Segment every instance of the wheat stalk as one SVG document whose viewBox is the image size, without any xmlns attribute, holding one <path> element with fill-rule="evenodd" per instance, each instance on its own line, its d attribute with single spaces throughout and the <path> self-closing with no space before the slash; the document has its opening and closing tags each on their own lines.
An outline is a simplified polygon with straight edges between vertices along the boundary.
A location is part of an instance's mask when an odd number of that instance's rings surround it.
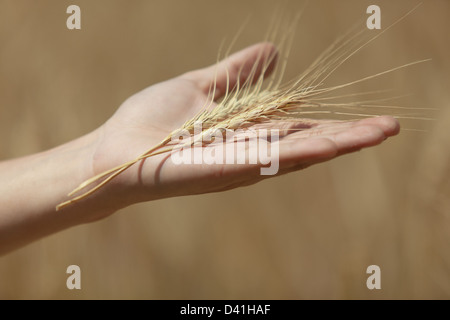
<svg viewBox="0 0 450 320">
<path fill-rule="evenodd" d="M 234 88 L 229 88 L 229 76 L 227 72 L 227 85 L 224 98 L 212 108 L 215 94 L 216 84 L 215 79 L 210 87 L 208 101 L 198 114 L 184 123 L 180 128 L 173 131 L 158 144 L 154 146 L 137 158 L 104 172 L 85 181 L 68 195 L 73 196 L 95 183 L 101 181 L 89 190 L 57 206 L 58 210 L 87 197 L 101 188 L 133 165 L 144 159 L 186 147 L 188 143 L 192 146 L 202 142 L 203 145 L 208 143 L 208 137 L 217 130 L 232 130 L 246 128 L 253 125 L 281 120 L 292 120 L 296 121 L 309 115 L 322 113 L 329 114 L 363 117 L 373 116 L 373 114 L 336 111 L 332 111 L 326 108 L 331 106 L 345 109 L 362 107 L 374 102 L 380 102 L 386 99 L 360 101 L 359 103 L 335 103 L 326 101 L 344 97 L 340 96 L 331 97 L 326 96 L 331 92 L 348 87 L 427 60 L 416 61 L 347 83 L 330 87 L 323 87 L 324 81 L 338 68 L 366 45 L 373 41 L 412 12 L 415 8 L 381 32 L 367 40 L 361 38 L 362 32 L 345 35 L 337 40 L 312 63 L 309 68 L 295 79 L 285 84 L 281 85 L 292 41 L 294 28 L 300 15 L 297 15 L 287 27 L 287 32 L 283 33 L 277 47 L 285 52 L 280 63 L 281 67 L 275 70 L 275 74 L 265 86 L 264 74 L 275 58 L 275 53 L 264 58 L 261 51 L 252 67 L 249 75 L 242 85 L 238 81 Z M 172 140 L 172 136 L 179 136 L 182 131 L 190 133 L 193 138 L 191 142 L 181 142 L 175 145 Z M 272 29 L 268 32 L 267 41 L 273 42 L 282 28 L 278 24 L 273 24 Z M 197 122 L 202 123 L 202 130 L 200 134 L 194 137 L 194 127 Z M 369 105 L 378 108 L 403 108 L 398 106 Z M 262 64 L 262 70 L 257 76 L 257 67 Z M 371 92 L 354 94 L 354 96 L 367 94 Z M 241 69 L 238 75 L 240 79 Z"/>
</svg>

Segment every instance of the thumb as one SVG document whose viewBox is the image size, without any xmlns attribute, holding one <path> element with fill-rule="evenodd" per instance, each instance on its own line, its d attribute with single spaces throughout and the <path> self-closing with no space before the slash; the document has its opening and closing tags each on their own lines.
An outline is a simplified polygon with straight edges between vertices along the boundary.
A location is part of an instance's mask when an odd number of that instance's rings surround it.
<svg viewBox="0 0 450 320">
<path fill-rule="evenodd" d="M 266 77 L 273 71 L 276 63 L 278 53 L 274 45 L 270 43 L 259 43 L 235 53 L 214 65 L 183 74 L 181 77 L 195 82 L 205 94 L 208 94 L 211 85 L 216 77 L 216 81 L 215 100 L 225 95 L 227 86 L 227 77 L 229 77 L 229 88 L 230 90 L 239 82 L 241 86 L 248 78 L 253 84 L 263 72 Z"/>
</svg>

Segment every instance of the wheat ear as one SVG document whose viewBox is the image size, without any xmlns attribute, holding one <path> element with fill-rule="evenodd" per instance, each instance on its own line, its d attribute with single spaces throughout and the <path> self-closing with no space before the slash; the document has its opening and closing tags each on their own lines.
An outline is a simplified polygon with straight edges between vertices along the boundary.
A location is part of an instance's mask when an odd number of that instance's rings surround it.
<svg viewBox="0 0 450 320">
<path fill-rule="evenodd" d="M 173 151 L 186 145 L 186 143 L 170 145 L 172 136 L 176 136 L 181 130 L 186 130 L 193 135 L 194 124 L 198 121 L 202 123 L 203 131 L 193 140 L 192 145 L 219 129 L 235 129 L 244 128 L 257 124 L 279 120 L 298 120 L 310 114 L 326 113 L 331 114 L 344 114 L 356 116 L 373 116 L 369 114 L 357 113 L 335 112 L 327 110 L 310 110 L 314 107 L 332 106 L 332 103 L 322 103 L 321 99 L 331 99 L 327 94 L 388 73 L 429 60 L 420 60 L 387 70 L 376 74 L 343 84 L 331 87 L 323 87 L 324 81 L 344 63 L 369 43 L 373 41 L 412 12 L 415 8 L 383 31 L 367 40 L 361 40 L 361 33 L 342 37 L 335 42 L 316 59 L 307 70 L 295 79 L 281 86 L 281 84 L 298 16 L 294 18 L 294 22 L 285 26 L 286 32 L 282 34 L 278 47 L 280 49 L 286 49 L 281 66 L 265 87 L 263 86 L 265 72 L 275 58 L 274 54 L 263 59 L 262 51 L 258 56 L 244 84 L 237 82 L 234 88 L 229 88 L 229 75 L 227 71 L 227 83 L 225 97 L 213 108 L 216 86 L 216 78 L 210 86 L 208 101 L 199 113 L 191 119 L 187 120 L 181 128 L 175 130 L 159 143 L 135 159 L 99 174 L 85 181 L 68 195 L 73 196 L 96 182 L 102 181 L 87 191 L 57 206 L 58 210 L 85 198 L 102 188 L 116 177 L 140 161 L 161 154 Z M 269 30 L 266 40 L 273 42 L 278 35 L 280 25 L 275 24 L 273 30 Z M 262 71 L 255 80 L 257 68 L 262 63 Z M 340 107 L 354 107 L 359 104 L 341 104 Z"/>
</svg>

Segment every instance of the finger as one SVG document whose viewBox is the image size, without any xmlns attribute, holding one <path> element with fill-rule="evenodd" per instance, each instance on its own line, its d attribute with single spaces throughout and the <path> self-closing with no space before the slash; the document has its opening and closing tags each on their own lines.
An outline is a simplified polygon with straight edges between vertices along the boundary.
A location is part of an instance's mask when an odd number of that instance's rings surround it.
<svg viewBox="0 0 450 320">
<path fill-rule="evenodd" d="M 274 45 L 270 43 L 261 43 L 246 48 L 234 54 L 212 66 L 189 72 L 181 76 L 181 77 L 195 82 L 205 94 L 209 94 L 210 86 L 216 78 L 215 100 L 226 94 L 227 84 L 230 90 L 239 82 L 241 86 L 248 78 L 253 84 L 263 72 L 265 77 L 272 72 L 276 63 L 277 51 Z"/>
<path fill-rule="evenodd" d="M 279 148 L 279 159 L 280 167 L 283 171 L 298 167 L 306 166 L 312 163 L 321 162 L 332 158 L 336 156 L 338 151 L 337 145 L 329 139 L 323 138 L 313 138 L 309 139 L 296 141 L 292 140 L 287 143 L 280 143 Z"/>
<path fill-rule="evenodd" d="M 357 124 L 362 125 L 372 125 L 376 126 L 381 129 L 386 137 L 388 137 L 393 136 L 398 134 L 400 130 L 400 126 L 398 120 L 390 116 L 380 116 L 378 117 L 370 118 L 358 121 Z"/>
<path fill-rule="evenodd" d="M 283 138 L 283 141 L 314 138 L 323 137 L 328 137 L 334 134 L 342 132 L 346 130 L 355 126 L 355 124 L 351 122 L 335 122 L 331 123 L 323 124 L 311 126 L 310 128 L 306 127 L 304 129 L 302 122 L 298 125 L 295 123 L 283 130 L 280 130 L 280 136 L 283 137 L 283 133 L 287 135 Z"/>
<path fill-rule="evenodd" d="M 304 120 L 300 120 L 299 122 L 281 123 L 277 124 L 276 128 L 279 128 L 280 137 L 283 137 L 283 141 L 288 142 L 289 140 L 306 139 L 314 137 L 334 138 L 336 135 L 352 128 L 368 126 L 373 127 L 378 127 L 383 133 L 385 138 L 398 134 L 400 128 L 397 120 L 388 116 L 382 116 L 373 118 L 356 121 L 330 121 L 318 120 L 317 122 L 309 124 L 304 122 Z M 357 134 L 354 138 L 358 138 Z"/>
<path fill-rule="evenodd" d="M 343 123 L 332 127 L 318 128 L 312 130 L 308 130 L 290 135 L 280 142 L 289 143 L 294 140 L 307 141 L 314 139 L 327 139 L 335 144 L 337 149 L 337 154 L 344 154 L 350 152 L 377 145 L 384 141 L 392 131 L 387 127 L 383 127 L 382 124 L 365 121 L 363 122 L 347 123 Z"/>
<path fill-rule="evenodd" d="M 389 116 L 380 116 L 356 121 L 319 120 L 308 120 L 302 119 L 298 121 L 284 122 L 280 122 L 275 125 L 265 126 L 268 128 L 272 128 L 279 129 L 280 136 L 286 136 L 286 139 L 294 139 L 314 137 L 328 137 L 333 134 L 337 134 L 351 128 L 362 126 L 375 126 L 381 129 L 386 138 L 398 134 L 401 129 L 397 120 Z"/>
<path fill-rule="evenodd" d="M 345 123 L 335 124 L 335 126 L 318 131 L 318 136 L 316 137 L 310 132 L 300 132 L 290 135 L 281 141 L 279 155 L 281 172 L 287 172 L 307 167 L 312 164 L 322 162 L 344 154 L 360 150 L 360 149 L 377 145 L 381 143 L 388 137 L 397 134 L 399 130 L 398 122 L 394 119 L 390 117 L 377 117 L 379 118 L 368 119 L 352 123 Z"/>
<path fill-rule="evenodd" d="M 336 143 L 338 150 L 338 154 L 341 155 L 357 151 L 363 148 L 371 147 L 379 144 L 383 142 L 387 137 L 384 133 L 383 129 L 376 125 L 360 125 L 335 135 L 329 138 Z"/>
</svg>

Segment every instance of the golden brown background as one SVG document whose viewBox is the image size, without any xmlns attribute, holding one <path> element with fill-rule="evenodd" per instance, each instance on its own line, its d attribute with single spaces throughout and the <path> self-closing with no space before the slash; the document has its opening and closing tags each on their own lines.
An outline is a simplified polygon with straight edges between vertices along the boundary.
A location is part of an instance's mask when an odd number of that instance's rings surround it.
<svg viewBox="0 0 450 320">
<path fill-rule="evenodd" d="M 180 299 L 426 298 L 450 298 L 450 112 L 450 54 L 450 1 L 429 0 L 394 28 L 385 33 L 338 70 L 330 83 L 341 83 L 424 58 L 433 60 L 357 86 L 352 90 L 394 89 L 396 94 L 412 93 L 395 103 L 405 106 L 439 108 L 431 114 L 437 121 L 403 121 L 403 127 L 425 131 L 405 131 L 381 146 L 252 186 L 222 193 L 157 201 L 130 207 L 103 221 L 67 230 L 0 258 L 0 299 L 40 298 L 49 299 L 109 298 Z M 262 39 L 275 7 L 272 1 L 188 1 L 100 0 L 48 1 L 0 0 L 0 159 L 7 159 L 45 150 L 89 132 L 104 122 L 128 96 L 148 86 L 187 71 L 214 63 L 222 40 L 232 38 L 249 15 L 250 20 L 234 49 L 239 49 Z M 286 76 L 291 78 L 301 71 L 335 39 L 359 21 L 364 29 L 367 5 L 378 4 L 382 10 L 382 27 L 386 27 L 412 8 L 418 1 L 316 1 L 310 2 L 298 26 Z M 66 287 L 66 267 L 72 264 L 80 265 L 82 272 L 82 291 L 69 291 Z M 380 265 L 382 274 L 382 290 L 372 292 L 366 288 L 366 267 L 372 264 Z M 80 5 L 82 14 L 82 30 L 73 32 L 66 28 L 66 8 L 71 4 Z M 304 6 L 302 1 L 292 1 L 285 4 L 287 12 L 296 12 Z"/>
</svg>

